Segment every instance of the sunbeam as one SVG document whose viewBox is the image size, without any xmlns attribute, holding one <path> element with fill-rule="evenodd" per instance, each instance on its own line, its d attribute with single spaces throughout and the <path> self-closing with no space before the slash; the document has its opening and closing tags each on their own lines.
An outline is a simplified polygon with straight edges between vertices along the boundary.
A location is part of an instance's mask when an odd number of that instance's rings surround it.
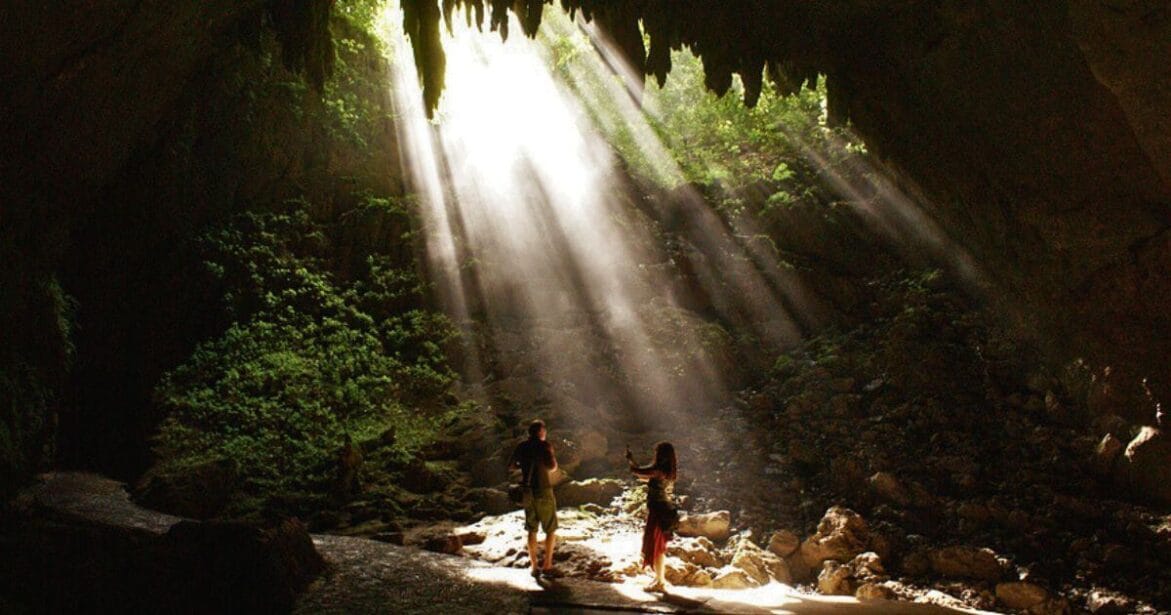
<svg viewBox="0 0 1171 615">
<path fill-rule="evenodd" d="M 681 310 L 671 292 L 672 282 L 661 264 L 666 259 L 639 211 L 628 203 L 629 192 L 617 175 L 614 154 L 575 94 L 556 80 L 550 55 L 542 41 L 513 36 L 508 42 L 474 33 L 457 19 L 446 43 L 449 84 L 433 124 L 424 119 L 414 69 L 404 61 L 395 62 L 395 94 L 408 171 L 420 200 L 430 269 L 448 313 L 465 326 L 469 357 L 479 357 L 475 319 L 485 324 L 492 339 L 519 338 L 542 358 L 535 376 L 546 387 L 568 383 L 584 406 L 613 405 L 649 424 L 669 409 L 695 409 L 726 404 L 727 390 L 708 343 L 693 332 L 694 317 Z M 494 370 L 477 360 L 467 370 L 476 377 Z M 727 266 L 724 273 L 736 279 L 743 274 Z M 405 43 L 399 38 L 398 59 L 406 55 Z M 485 357 L 483 363 L 499 363 L 501 356 Z M 621 87 L 611 95 L 630 98 Z M 668 159 L 658 141 L 658 158 Z"/>
</svg>

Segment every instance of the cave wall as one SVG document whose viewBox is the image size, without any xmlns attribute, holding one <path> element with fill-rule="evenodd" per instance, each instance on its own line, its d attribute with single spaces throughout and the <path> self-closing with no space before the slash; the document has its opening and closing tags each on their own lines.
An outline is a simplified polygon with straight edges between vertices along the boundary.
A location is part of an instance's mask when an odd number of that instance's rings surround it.
<svg viewBox="0 0 1171 615">
<path fill-rule="evenodd" d="M 329 82 L 316 85 L 303 60 L 291 63 L 277 21 L 263 13 L 264 3 L 96 3 L 77 10 L 33 3 L 5 5 L 0 16 L 4 62 L 2 137 L 6 152 L 0 174 L 0 255 L 6 264 L 0 278 L 0 317 L 21 326 L 0 328 L 1 475 L 0 493 L 48 461 L 132 477 L 149 463 L 148 438 L 157 423 L 150 394 L 161 373 L 186 358 L 196 343 L 224 328 L 219 291 L 201 263 L 196 236 L 239 211 L 272 206 L 290 198 L 304 198 L 323 220 L 351 207 L 365 194 L 385 195 L 401 193 L 385 61 L 374 42 L 343 19 L 335 19 L 323 35 L 358 41 L 337 51 L 346 69 Z M 366 106 L 363 142 L 327 103 L 343 96 Z"/>
<path fill-rule="evenodd" d="M 562 0 L 563 7 L 584 9 L 620 35 L 620 43 L 649 74 L 664 75 L 664 49 L 687 44 L 703 56 L 710 88 L 725 90 L 734 71 L 755 91 L 766 68 L 783 88 L 819 72 L 828 76 L 832 116 L 849 119 L 879 157 L 921 196 L 928 213 L 973 255 L 989 278 L 988 299 L 1049 345 L 1058 362 L 1077 356 L 1130 374 L 1129 390 L 1144 376 L 1161 399 L 1171 399 L 1166 366 L 1171 358 L 1171 234 L 1171 130 L 1166 109 L 1171 108 L 1171 11 L 1166 0 L 963 1 L 851 1 L 833 3 L 682 0 Z M 99 0 L 78 5 L 17 0 L 0 7 L 0 189 L 0 316 L 13 325 L 0 329 L 4 466 L 26 470 L 47 456 L 71 361 L 94 387 L 127 374 L 90 370 L 86 361 L 110 362 L 147 349 L 135 370 L 155 370 L 199 333 L 191 329 L 163 344 L 151 335 L 188 316 L 202 295 L 190 297 L 183 268 L 156 257 L 210 220 L 250 203 L 319 187 L 324 200 L 355 189 L 318 182 L 348 164 L 370 171 L 395 157 L 323 156 L 304 146 L 322 135 L 306 129 L 290 141 L 265 141 L 298 118 L 274 115 L 269 125 L 245 126 L 224 74 L 273 5 L 289 9 L 270 21 L 301 45 L 289 68 L 320 67 L 323 47 L 312 32 L 329 0 L 183 2 Z M 95 332 L 108 317 L 125 322 L 145 312 L 152 325 L 131 335 Z M 94 300 L 112 287 L 132 301 L 95 311 Z M 640 20 L 652 39 L 648 52 L 633 37 L 630 20 Z M 180 311 L 156 310 L 151 298 L 184 297 Z M 249 141 L 203 142 L 220 127 Z M 94 417 L 129 398 L 113 394 Z M 95 438 L 126 426 L 98 423 Z M 258 158 L 238 154 L 254 146 L 269 153 Z M 493 1 L 494 10 L 532 5 Z M 423 60 L 425 72 L 442 63 Z"/>
<path fill-rule="evenodd" d="M 1171 245 L 1167 231 L 1171 220 L 1171 153 L 1168 149 L 1171 74 L 1164 59 L 1171 57 L 1171 16 L 1166 2 L 1082 2 L 1021 6 L 1017 2 L 939 3 L 928 16 L 910 20 L 856 22 L 851 30 L 865 34 L 841 40 L 838 67 L 847 83 L 850 119 L 882 159 L 921 190 L 926 208 L 975 258 L 992 283 L 988 298 L 1048 346 L 1058 361 L 1082 356 L 1095 368 L 1111 367 L 1130 373 L 1135 407 L 1117 409 L 1150 421 L 1154 412 L 1139 397 L 1139 380 L 1147 377 L 1163 399 L 1170 399 L 1165 367 L 1171 356 L 1171 319 L 1164 307 L 1171 296 Z"/>
</svg>

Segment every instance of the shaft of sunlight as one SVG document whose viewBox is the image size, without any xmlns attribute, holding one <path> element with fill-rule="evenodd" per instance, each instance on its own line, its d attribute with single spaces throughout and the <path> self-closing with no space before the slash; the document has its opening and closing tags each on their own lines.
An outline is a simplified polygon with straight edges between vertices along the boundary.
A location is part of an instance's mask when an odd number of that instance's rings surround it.
<svg viewBox="0 0 1171 615">
<path fill-rule="evenodd" d="M 419 200 L 430 275 L 449 314 L 464 326 L 468 357 L 477 357 L 476 320 L 483 322 L 494 340 L 522 339 L 540 358 L 535 375 L 551 388 L 567 382 L 586 405 L 598 398 L 648 418 L 662 410 L 724 403 L 727 397 L 721 374 L 687 321 L 677 322 L 666 337 L 661 330 L 680 312 L 669 291 L 671 283 L 655 265 L 665 259 L 615 172 L 616 162 L 608 144 L 593 128 L 588 112 L 554 76 L 550 51 L 539 41 L 513 36 L 507 42 L 472 30 L 457 19 L 443 44 L 447 54 L 447 87 L 433 123 L 425 118 L 407 44 L 400 34 L 393 38 L 395 99 L 404 165 Z M 504 357 L 480 356 L 475 367 L 490 374 L 493 361 Z"/>
</svg>

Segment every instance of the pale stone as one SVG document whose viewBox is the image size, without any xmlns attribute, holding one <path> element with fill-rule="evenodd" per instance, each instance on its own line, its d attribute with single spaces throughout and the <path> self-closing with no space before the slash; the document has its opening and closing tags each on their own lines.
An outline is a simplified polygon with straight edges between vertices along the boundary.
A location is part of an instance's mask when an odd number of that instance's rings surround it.
<svg viewBox="0 0 1171 615">
<path fill-rule="evenodd" d="M 773 533 L 770 539 L 767 547 L 769 551 L 781 557 L 787 557 L 796 551 L 800 546 L 800 539 L 796 534 L 788 530 L 780 530 Z"/>
<path fill-rule="evenodd" d="M 758 585 L 768 583 L 769 575 L 763 560 L 764 552 L 749 539 L 741 539 L 731 560 L 732 565 L 745 571 Z"/>
<path fill-rule="evenodd" d="M 862 601 L 885 600 L 890 600 L 895 598 L 895 594 L 892 589 L 884 585 L 876 583 L 864 583 L 855 590 L 855 597 Z"/>
<path fill-rule="evenodd" d="M 851 572 L 849 568 L 832 560 L 824 561 L 822 570 L 818 577 L 818 591 L 825 595 L 850 595 L 854 593 L 851 581 Z"/>
<path fill-rule="evenodd" d="M 668 547 L 668 555 L 677 557 L 684 561 L 690 562 L 700 566 L 719 568 L 726 564 L 713 543 L 709 539 L 702 537 L 684 537 L 671 542 Z"/>
<path fill-rule="evenodd" d="M 677 535 L 696 537 L 701 536 L 717 542 L 721 542 L 729 537 L 731 527 L 729 511 L 723 510 L 708 513 L 683 515 L 676 531 Z"/>
<path fill-rule="evenodd" d="M 800 549 L 801 555 L 807 566 L 816 569 L 825 560 L 849 561 L 856 555 L 868 549 L 869 529 L 864 519 L 852 510 L 836 506 L 830 508 L 819 523 L 817 532 L 803 543 Z"/>
<path fill-rule="evenodd" d="M 745 589 L 759 586 L 743 569 L 732 566 L 725 566 L 716 573 L 711 586 L 715 589 Z"/>
</svg>

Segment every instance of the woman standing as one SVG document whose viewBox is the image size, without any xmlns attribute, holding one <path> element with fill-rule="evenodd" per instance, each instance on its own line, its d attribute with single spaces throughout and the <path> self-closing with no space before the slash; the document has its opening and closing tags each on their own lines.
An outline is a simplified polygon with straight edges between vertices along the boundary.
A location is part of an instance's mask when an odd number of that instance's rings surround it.
<svg viewBox="0 0 1171 615">
<path fill-rule="evenodd" d="M 645 589 L 649 591 L 664 591 L 664 563 L 666 547 L 678 522 L 678 512 L 673 498 L 674 485 L 677 475 L 677 460 L 673 445 L 668 442 L 658 442 L 654 448 L 654 459 L 649 465 L 641 466 L 637 465 L 628 447 L 625 453 L 631 471 L 638 479 L 647 481 L 647 506 L 648 514 L 642 542 L 643 566 L 652 568 L 654 572 L 654 582 Z"/>
</svg>

